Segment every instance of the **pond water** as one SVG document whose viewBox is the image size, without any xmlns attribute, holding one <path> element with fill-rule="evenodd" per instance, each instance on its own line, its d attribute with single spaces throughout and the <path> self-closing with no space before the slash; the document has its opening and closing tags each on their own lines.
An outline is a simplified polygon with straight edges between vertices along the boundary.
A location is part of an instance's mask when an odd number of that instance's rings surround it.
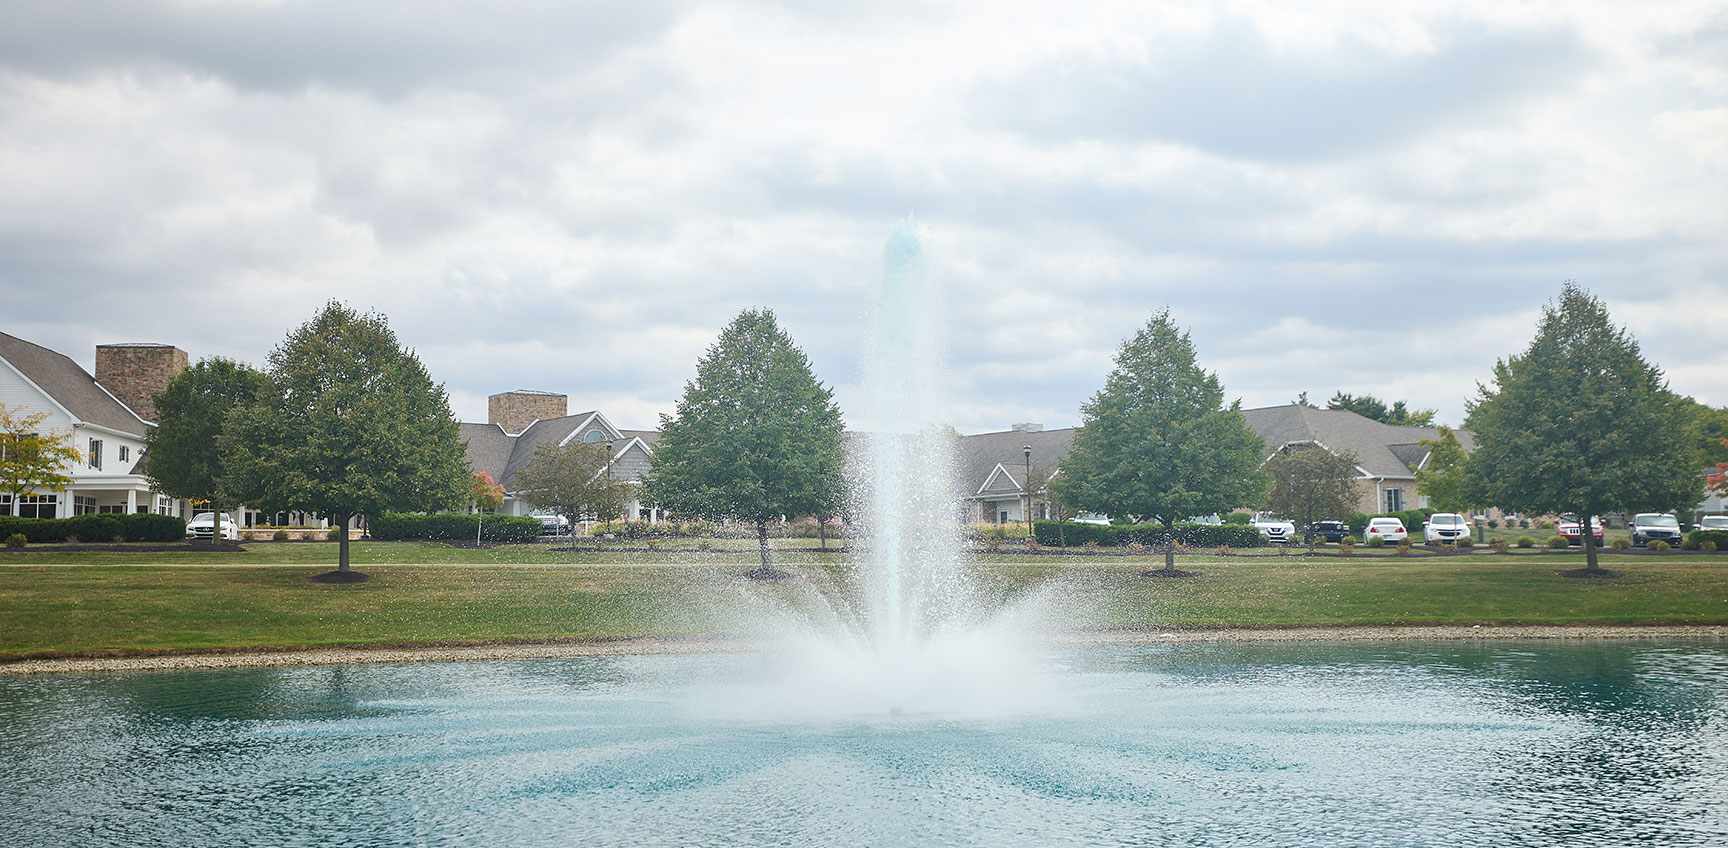
<svg viewBox="0 0 1728 848">
<path fill-rule="evenodd" d="M 1403 643 L 1374 645 L 1088 645 L 1050 648 L 1041 661 L 1052 671 L 1022 693 L 936 711 L 862 709 L 800 696 L 776 682 L 776 654 L 719 654 L 19 677 L 0 677 L 0 842 L 18 846 L 445 845 L 599 846 L 804 845 L 1325 845 L 1728 845 L 1728 647 L 1719 643 Z"/>
</svg>

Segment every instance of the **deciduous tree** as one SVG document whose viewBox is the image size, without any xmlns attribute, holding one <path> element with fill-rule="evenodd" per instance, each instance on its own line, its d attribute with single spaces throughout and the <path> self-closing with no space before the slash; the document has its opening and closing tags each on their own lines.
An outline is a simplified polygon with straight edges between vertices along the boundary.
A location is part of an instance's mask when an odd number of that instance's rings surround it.
<svg viewBox="0 0 1728 848">
<path fill-rule="evenodd" d="M 572 550 L 576 543 L 575 528 L 584 516 L 608 520 L 620 515 L 629 492 L 629 484 L 614 478 L 609 472 L 610 455 L 603 445 L 573 441 L 567 445 L 543 444 L 537 447 L 533 456 L 516 472 L 515 483 L 518 494 L 536 508 L 546 509 L 564 517 L 570 522 Z"/>
<path fill-rule="evenodd" d="M 48 416 L 47 412 L 29 413 L 0 404 L 0 492 L 10 495 L 9 504 L 14 511 L 22 496 L 41 490 L 53 491 L 61 490 L 73 480 L 65 470 L 85 459 L 84 453 L 77 448 L 72 431 L 49 431 L 43 426 Z"/>
<path fill-rule="evenodd" d="M 1199 368 L 1189 334 L 1174 325 L 1167 309 L 1155 314 L 1135 336 L 1122 344 L 1104 387 L 1081 407 L 1083 426 L 1075 435 L 1055 484 L 1059 498 L 1084 511 L 1162 522 L 1168 532 L 1185 517 L 1224 512 L 1263 501 L 1269 482 L 1259 466 L 1267 448 L 1242 417 L 1238 402 L 1226 407 L 1218 377 Z M 1164 575 L 1176 575 L 1173 545 L 1167 543 Z"/>
<path fill-rule="evenodd" d="M 729 324 L 697 364 L 697 377 L 687 385 L 673 416 L 661 416 L 661 436 L 654 455 L 646 497 L 674 513 L 711 518 L 731 518 L 756 525 L 762 566 L 749 574 L 757 579 L 784 576 L 772 567 L 767 523 L 785 518 L 831 514 L 843 504 L 843 422 L 830 390 L 817 381 L 806 358 L 767 310 L 745 310 Z"/>
<path fill-rule="evenodd" d="M 1306 539 L 1312 546 L 1314 536 L 1311 528 L 1316 521 L 1328 518 L 1344 518 L 1352 512 L 1356 498 L 1355 480 L 1358 475 L 1356 458 L 1351 454 L 1335 454 L 1326 449 L 1312 446 L 1292 446 L 1271 457 L 1263 467 L 1272 482 L 1266 505 L 1267 509 L 1291 520 L 1304 529 Z"/>
<path fill-rule="evenodd" d="M 1644 361 L 1635 338 L 1612 323 L 1604 304 L 1575 283 L 1567 281 L 1557 301 L 1544 307 L 1535 338 L 1525 352 L 1495 363 L 1492 384 L 1479 386 L 1478 396 L 1467 404 L 1466 427 L 1474 432 L 1476 447 L 1467 463 L 1468 477 L 1481 502 L 1532 514 L 1574 512 L 1581 518 L 1588 574 L 1602 574 L 1588 521 L 1592 515 L 1692 507 L 1702 498 L 1702 482 L 1696 462 L 1697 452 L 1684 438 L 1688 422 L 1679 399 L 1667 389 L 1660 370 Z"/>
<path fill-rule="evenodd" d="M 144 472 L 153 487 L 169 496 L 193 500 L 208 500 L 216 522 L 213 526 L 212 544 L 221 540 L 220 504 L 237 502 L 223 487 L 231 475 L 220 442 L 234 413 L 255 403 L 267 382 L 263 374 L 249 365 L 221 358 L 208 358 L 179 373 L 153 399 L 157 413 L 156 426 L 148 431 L 145 439 Z"/>
<path fill-rule="evenodd" d="M 462 503 L 472 474 L 445 394 L 411 350 L 402 347 L 380 313 L 360 313 L 332 300 L 310 321 L 293 332 L 269 354 L 265 388 L 253 405 L 238 411 L 221 439 L 232 493 L 266 511 L 302 510 L 324 515 L 339 532 L 339 570 L 328 580 L 343 582 L 360 579 L 351 572 L 347 526 L 354 515 L 379 515 L 387 511 L 426 511 Z"/>
<path fill-rule="evenodd" d="M 1418 492 L 1429 499 L 1429 505 L 1439 512 L 1460 512 L 1479 505 L 1473 501 L 1467 474 L 1468 455 L 1453 430 L 1442 425 L 1439 438 L 1420 442 L 1430 450 L 1426 466 L 1415 471 Z"/>
</svg>

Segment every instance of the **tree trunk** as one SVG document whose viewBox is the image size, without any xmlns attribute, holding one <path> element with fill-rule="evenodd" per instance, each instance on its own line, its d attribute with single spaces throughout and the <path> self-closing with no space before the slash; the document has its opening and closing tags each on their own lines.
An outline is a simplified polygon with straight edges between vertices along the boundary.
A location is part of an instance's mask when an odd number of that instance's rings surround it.
<svg viewBox="0 0 1728 848">
<path fill-rule="evenodd" d="M 339 544 L 339 572 L 346 573 L 350 571 L 350 549 L 347 526 L 350 517 L 347 513 L 334 516 L 336 528 L 339 532 L 338 536 Z"/>
<path fill-rule="evenodd" d="M 1590 516 L 1586 514 L 1580 521 L 1581 544 L 1583 545 L 1588 571 L 1597 572 L 1601 570 L 1599 565 L 1597 551 L 1594 541 L 1593 527 Z"/>
<path fill-rule="evenodd" d="M 1067 519 L 1064 513 L 1058 513 L 1057 518 L 1059 542 L 1059 546 L 1065 549 L 1066 545 L 1065 540 L 1065 531 L 1064 526 Z"/>
<path fill-rule="evenodd" d="M 481 545 L 482 536 L 483 520 L 484 513 L 477 510 L 476 548 L 479 549 Z"/>
<path fill-rule="evenodd" d="M 823 517 L 817 516 L 819 531 L 820 546 L 822 551 L 826 551 L 826 522 Z"/>
<path fill-rule="evenodd" d="M 760 556 L 761 562 L 761 571 L 765 576 L 773 573 L 766 521 L 760 519 L 757 523 Z"/>
<path fill-rule="evenodd" d="M 1173 531 L 1173 519 L 1167 518 L 1163 522 L 1166 533 L 1165 538 L 1165 571 L 1171 573 L 1175 571 L 1174 559 L 1175 551 L 1175 541 Z"/>
</svg>

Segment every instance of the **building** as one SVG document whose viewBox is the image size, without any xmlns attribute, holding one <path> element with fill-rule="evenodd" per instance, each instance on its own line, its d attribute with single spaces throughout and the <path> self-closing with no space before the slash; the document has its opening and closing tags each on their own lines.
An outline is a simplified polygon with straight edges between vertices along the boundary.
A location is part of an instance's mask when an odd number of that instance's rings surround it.
<svg viewBox="0 0 1728 848">
<path fill-rule="evenodd" d="M 504 502 L 498 510 L 499 514 L 526 515 L 533 511 L 530 503 L 516 492 L 516 471 L 531 460 L 540 445 L 564 446 L 574 441 L 605 445 L 611 459 L 607 474 L 638 485 L 645 478 L 659 433 L 655 431 L 618 429 L 599 410 L 568 415 L 568 396 L 548 392 L 522 389 L 489 396 L 487 424 L 460 423 L 460 434 L 467 446 L 467 459 L 474 473 L 485 472 L 506 489 Z M 635 520 L 660 520 L 660 511 L 633 496 L 626 504 L 624 518 Z"/>
<path fill-rule="evenodd" d="M 1296 403 L 1241 411 L 1248 424 L 1267 444 L 1267 457 L 1287 448 L 1309 446 L 1355 457 L 1358 473 L 1356 510 L 1368 514 L 1388 513 L 1426 507 L 1426 499 L 1416 492 L 1415 470 L 1426 467 L 1430 451 L 1421 442 L 1441 438 L 1438 428 L 1389 425 L 1346 410 L 1330 410 Z M 1466 452 L 1474 449 L 1473 434 L 1464 430 L 1453 431 Z"/>
<path fill-rule="evenodd" d="M 155 412 L 148 399 L 188 365 L 187 353 L 169 345 L 149 344 L 104 345 L 97 347 L 94 376 L 65 355 L 0 332 L 0 401 L 17 414 L 47 413 L 43 426 L 54 432 L 70 432 L 84 460 L 63 471 L 74 479 L 63 490 L 30 492 L 14 503 L 10 495 L 0 494 L 0 514 L 59 519 L 89 513 L 154 513 L 186 516 L 187 504 L 153 491 L 141 470 L 145 436 Z"/>
</svg>

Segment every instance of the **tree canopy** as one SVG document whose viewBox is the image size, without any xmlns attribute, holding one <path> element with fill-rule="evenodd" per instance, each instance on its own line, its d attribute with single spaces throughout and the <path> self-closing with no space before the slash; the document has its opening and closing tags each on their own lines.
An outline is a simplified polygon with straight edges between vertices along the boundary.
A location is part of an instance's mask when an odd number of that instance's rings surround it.
<svg viewBox="0 0 1728 848">
<path fill-rule="evenodd" d="M 442 386 L 434 382 L 413 352 L 402 347 L 381 314 L 357 312 L 334 300 L 310 321 L 293 332 L 269 354 L 265 387 L 254 404 L 238 411 L 222 440 L 232 493 L 264 511 L 301 510 L 322 514 L 341 528 L 356 514 L 379 515 L 387 511 L 425 511 L 464 502 L 470 477 L 462 440 Z M 339 534 L 339 572 L 349 572 L 347 533 Z"/>
<path fill-rule="evenodd" d="M 752 576 L 775 577 L 767 537 L 767 523 L 784 518 L 833 514 L 843 503 L 843 422 L 830 390 L 817 382 L 807 358 L 777 324 L 771 310 L 742 311 L 721 333 L 717 341 L 697 363 L 697 377 L 687 384 L 672 416 L 661 415 L 661 432 L 646 485 L 647 498 L 673 513 L 718 519 L 729 518 L 756 524 L 762 565 Z"/>
<path fill-rule="evenodd" d="M 1468 455 L 1452 429 L 1441 425 L 1438 439 L 1422 440 L 1421 444 L 1430 450 L 1426 466 L 1415 471 L 1418 492 L 1429 498 L 1429 506 L 1440 512 L 1460 512 L 1481 505 L 1472 501 L 1472 493 L 1468 479 Z"/>
<path fill-rule="evenodd" d="M 573 441 L 567 445 L 541 444 L 529 461 L 517 470 L 515 480 L 517 494 L 535 507 L 549 510 L 568 519 L 572 529 L 572 547 L 576 546 L 574 529 L 585 515 L 608 520 L 619 515 L 628 496 L 630 483 L 615 479 L 608 471 L 611 458 L 603 445 Z"/>
<path fill-rule="evenodd" d="M 72 431 L 46 431 L 42 426 L 48 417 L 48 412 L 25 413 L 0 403 L 0 493 L 10 494 L 10 505 L 14 510 L 21 497 L 39 490 L 61 490 L 73 480 L 64 470 L 85 459 L 84 453 L 77 448 Z"/>
<path fill-rule="evenodd" d="M 1081 407 L 1083 425 L 1076 433 L 1054 484 L 1058 498 L 1084 511 L 1162 522 L 1167 529 L 1186 517 L 1219 513 L 1262 502 L 1269 482 L 1260 467 L 1267 446 L 1248 426 L 1236 403 L 1224 407 L 1224 391 L 1216 375 L 1200 369 L 1189 334 L 1174 325 L 1167 309 L 1154 314 L 1144 327 L 1118 348 L 1115 364 L 1102 389 Z M 1165 573 L 1175 574 L 1173 551 L 1167 546 Z"/>
<path fill-rule="evenodd" d="M 1272 482 L 1266 504 L 1267 509 L 1296 523 L 1311 542 L 1314 536 L 1309 529 L 1315 521 L 1332 518 L 1343 518 L 1352 512 L 1357 498 L 1355 480 L 1358 475 L 1356 458 L 1350 453 L 1339 455 L 1320 447 L 1294 446 L 1272 456 L 1263 467 Z"/>
<path fill-rule="evenodd" d="M 1474 432 L 1476 447 L 1466 467 L 1476 501 L 1530 514 L 1575 512 L 1582 521 L 1601 513 L 1689 509 L 1702 499 L 1702 483 L 1696 449 L 1684 439 L 1689 423 L 1679 398 L 1668 390 L 1659 370 L 1645 361 L 1633 336 L 1612 324 L 1605 304 L 1572 281 L 1566 282 L 1557 301 L 1544 306 L 1535 337 L 1525 352 L 1495 363 L 1492 385 L 1480 385 L 1477 398 L 1467 402 L 1466 427 Z M 1582 533 L 1589 571 L 1600 573 L 1591 533 Z"/>
<path fill-rule="evenodd" d="M 235 412 L 255 404 L 267 381 L 263 374 L 248 365 L 219 357 L 202 360 L 174 377 L 153 399 L 157 415 L 156 426 L 147 432 L 145 442 L 145 475 L 155 489 L 175 498 L 211 501 L 211 512 L 220 512 L 220 503 L 238 503 L 224 487 L 231 477 L 220 440 Z M 213 533 L 212 542 L 220 539 L 220 533 Z"/>
<path fill-rule="evenodd" d="M 1409 410 L 1405 401 L 1395 401 L 1390 407 L 1383 401 L 1372 395 L 1355 396 L 1338 390 L 1328 402 L 1326 409 L 1351 411 L 1370 419 L 1397 426 L 1431 426 L 1436 413 L 1434 409 Z M 1304 392 L 1302 400 L 1307 398 Z"/>
</svg>

